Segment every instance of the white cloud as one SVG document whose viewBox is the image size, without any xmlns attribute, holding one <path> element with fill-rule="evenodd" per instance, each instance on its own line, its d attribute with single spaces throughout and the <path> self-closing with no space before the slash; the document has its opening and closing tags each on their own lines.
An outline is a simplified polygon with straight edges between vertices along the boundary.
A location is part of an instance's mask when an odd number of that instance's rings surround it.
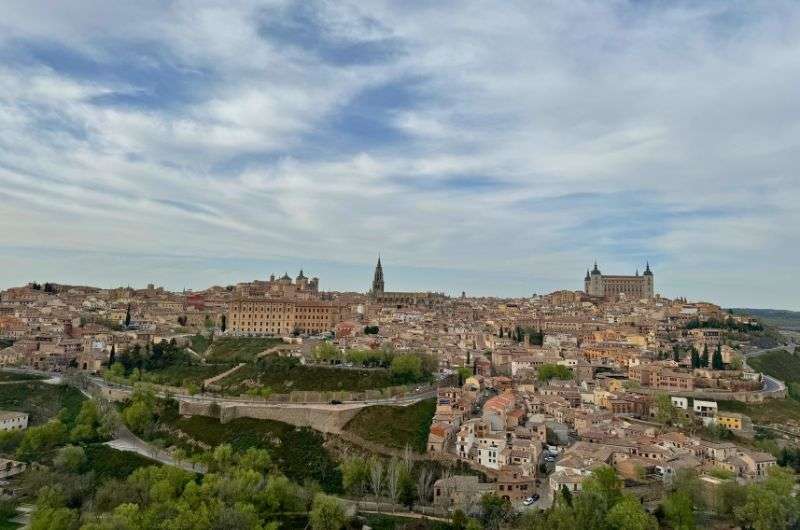
<svg viewBox="0 0 800 530">
<path fill-rule="evenodd" d="M 15 2 L 0 27 L 0 48 L 11 58 L 31 42 L 67 50 L 107 66 L 120 66 L 113 50 L 126 49 L 135 64 L 171 70 L 171 79 L 185 77 L 187 97 L 172 105 L 111 105 L 102 98 L 146 95 L 166 99 L 177 86 L 151 85 L 136 75 L 96 76 L 24 55 L 0 69 L 0 217 L 14 227 L 0 235 L 2 245 L 25 245 L 36 234 L 37 244 L 71 249 L 266 258 L 273 254 L 354 262 L 371 260 L 378 248 L 391 252 L 398 263 L 491 270 L 577 271 L 596 255 L 621 264 L 655 255 L 666 269 L 702 284 L 698 268 L 735 258 L 737 271 L 770 285 L 765 270 L 798 262 L 800 103 L 795 92 L 800 80 L 800 8 L 792 2 L 646 3 L 613 2 L 522 2 L 409 5 L 390 2 L 308 4 L 321 39 L 311 46 L 300 30 L 276 40 L 259 31 L 266 17 L 288 16 L 296 4 L 280 2 L 140 2 L 112 9 L 104 1 L 73 2 L 69 8 L 48 2 Z M 370 61 L 330 61 L 316 47 L 338 42 L 397 48 Z M 378 91 L 377 99 L 348 121 L 365 90 Z M 357 131 L 363 121 L 395 131 L 396 137 L 383 141 L 380 128 Z M 380 90 L 410 83 L 409 93 Z M 792 304 L 786 294 L 774 295 L 775 304 Z M 779 251 L 769 263 L 757 254 Z"/>
</svg>

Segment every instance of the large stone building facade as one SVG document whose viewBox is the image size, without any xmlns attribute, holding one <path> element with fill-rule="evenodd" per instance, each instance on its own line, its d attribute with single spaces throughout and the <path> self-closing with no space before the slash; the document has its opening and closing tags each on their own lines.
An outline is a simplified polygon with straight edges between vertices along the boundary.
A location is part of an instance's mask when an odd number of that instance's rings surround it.
<svg viewBox="0 0 800 530">
<path fill-rule="evenodd" d="M 301 269 L 299 273 L 294 282 L 287 272 L 282 277 L 278 278 L 273 274 L 267 281 L 259 280 L 251 282 L 239 284 L 236 287 L 237 293 L 242 296 L 247 297 L 267 296 L 277 298 L 299 298 L 308 299 L 317 297 L 319 294 L 319 281 L 318 277 L 308 278 Z"/>
<path fill-rule="evenodd" d="M 594 266 L 590 273 L 588 269 L 584 280 L 585 291 L 589 296 L 616 299 L 620 294 L 630 299 L 652 298 L 654 294 L 654 276 L 648 264 L 642 276 L 637 270 L 635 275 L 631 276 L 617 275 L 603 275 L 595 262 Z"/>
<path fill-rule="evenodd" d="M 229 304 L 227 318 L 228 332 L 235 335 L 282 336 L 294 333 L 320 333 L 330 331 L 343 319 L 344 309 L 341 305 L 331 301 L 310 299 L 306 300 L 265 298 L 239 298 Z"/>
</svg>

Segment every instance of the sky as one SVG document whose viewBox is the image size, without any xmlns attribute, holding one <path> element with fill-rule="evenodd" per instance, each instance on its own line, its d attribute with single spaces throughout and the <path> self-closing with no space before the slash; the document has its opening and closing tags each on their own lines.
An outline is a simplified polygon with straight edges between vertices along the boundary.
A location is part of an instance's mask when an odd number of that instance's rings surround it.
<svg viewBox="0 0 800 530">
<path fill-rule="evenodd" d="M 223 285 L 285 272 L 319 276 L 322 289 L 366 291 L 380 252 L 388 290 L 432 290 L 454 294 L 516 296 L 583 287 L 583 276 L 595 259 L 605 274 L 631 274 L 651 263 L 658 293 L 734 306 L 800 309 L 800 46 L 800 2 L 783 0 L 629 1 L 320 1 L 4 0 L 0 28 L 0 289 L 34 280 L 106 286 L 155 284 L 177 289 Z"/>
</svg>

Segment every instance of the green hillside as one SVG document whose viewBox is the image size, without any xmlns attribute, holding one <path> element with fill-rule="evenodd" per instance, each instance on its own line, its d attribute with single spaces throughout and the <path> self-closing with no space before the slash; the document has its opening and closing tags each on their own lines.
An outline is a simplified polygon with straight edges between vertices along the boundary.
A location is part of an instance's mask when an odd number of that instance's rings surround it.
<svg viewBox="0 0 800 530">
<path fill-rule="evenodd" d="M 800 331 L 800 311 L 779 310 L 773 309 L 739 308 L 731 308 L 730 310 L 733 314 L 740 315 L 748 315 L 756 318 L 768 325 L 779 328 L 791 330 Z"/>
</svg>

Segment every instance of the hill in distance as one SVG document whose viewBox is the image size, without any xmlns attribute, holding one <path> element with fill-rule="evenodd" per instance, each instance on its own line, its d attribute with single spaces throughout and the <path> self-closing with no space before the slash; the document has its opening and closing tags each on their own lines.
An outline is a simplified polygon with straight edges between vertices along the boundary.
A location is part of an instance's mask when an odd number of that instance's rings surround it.
<svg viewBox="0 0 800 530">
<path fill-rule="evenodd" d="M 800 312 L 796 311 L 769 309 L 745 308 L 731 308 L 730 310 L 733 314 L 744 315 L 749 315 L 759 319 L 766 324 L 774 327 L 796 331 L 800 331 Z"/>
</svg>

